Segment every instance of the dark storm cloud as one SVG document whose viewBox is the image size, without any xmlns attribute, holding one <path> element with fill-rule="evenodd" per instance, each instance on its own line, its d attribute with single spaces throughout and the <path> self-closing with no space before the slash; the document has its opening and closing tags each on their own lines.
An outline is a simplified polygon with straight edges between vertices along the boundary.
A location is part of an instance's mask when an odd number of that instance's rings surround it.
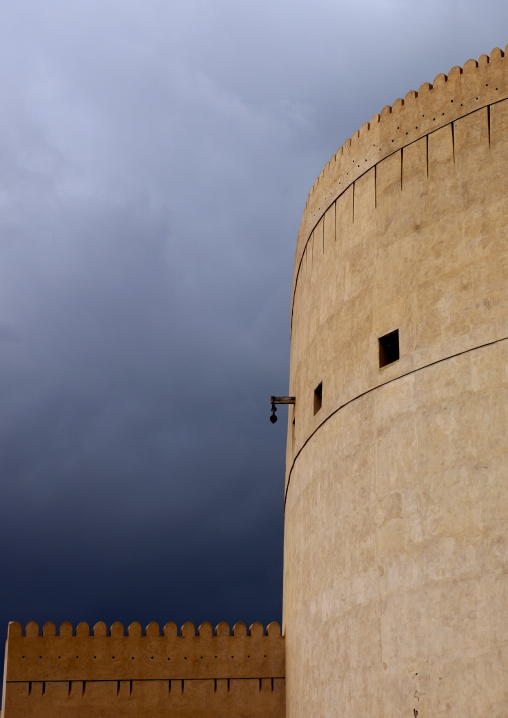
<svg viewBox="0 0 508 718">
<path fill-rule="evenodd" d="M 275 428 L 269 422 L 269 394 L 287 392 L 290 291 L 296 235 L 307 192 L 323 165 L 351 133 L 388 103 L 443 71 L 506 42 L 498 29 L 506 26 L 508 11 L 502 2 L 360 2 L 348 5 L 325 0 L 312 3 L 107 1 L 89 3 L 17 0 L 0 8 L 0 369 L 0 464 L 1 620 L 107 621 L 280 620 L 281 595 L 283 468 L 285 444 L 284 409 Z"/>
</svg>

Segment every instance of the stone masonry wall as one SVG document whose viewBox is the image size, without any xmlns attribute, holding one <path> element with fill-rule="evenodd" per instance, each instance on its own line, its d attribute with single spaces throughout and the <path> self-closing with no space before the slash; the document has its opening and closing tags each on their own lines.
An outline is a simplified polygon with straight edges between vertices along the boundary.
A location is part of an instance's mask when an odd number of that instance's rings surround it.
<svg viewBox="0 0 508 718">
<path fill-rule="evenodd" d="M 414 90 L 363 125 L 324 168 L 309 196 L 299 232 L 293 284 L 290 393 L 297 401 L 289 410 L 286 468 L 283 617 L 287 664 L 286 701 L 288 718 L 313 718 L 373 716 L 380 718 L 506 717 L 508 701 L 508 449 L 506 434 L 508 417 L 508 55 L 497 49 Z M 398 330 L 399 358 L 385 365 L 380 361 L 380 339 Z"/>
</svg>

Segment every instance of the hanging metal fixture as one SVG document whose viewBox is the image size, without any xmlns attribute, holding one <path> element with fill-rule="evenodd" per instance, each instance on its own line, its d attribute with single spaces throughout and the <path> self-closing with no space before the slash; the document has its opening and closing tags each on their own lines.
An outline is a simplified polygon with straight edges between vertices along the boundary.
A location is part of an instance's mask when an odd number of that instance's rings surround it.
<svg viewBox="0 0 508 718">
<path fill-rule="evenodd" d="M 270 420 L 273 424 L 277 422 L 277 418 L 276 413 L 277 410 L 275 404 L 292 404 L 294 405 L 296 401 L 295 397 L 283 397 L 271 396 L 271 413 Z"/>
</svg>

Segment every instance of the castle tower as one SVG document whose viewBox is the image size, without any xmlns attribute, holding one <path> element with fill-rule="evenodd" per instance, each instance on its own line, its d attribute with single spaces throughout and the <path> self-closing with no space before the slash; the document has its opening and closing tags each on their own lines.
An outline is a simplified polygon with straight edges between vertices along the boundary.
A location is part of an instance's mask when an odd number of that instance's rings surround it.
<svg viewBox="0 0 508 718">
<path fill-rule="evenodd" d="M 508 58 L 497 48 L 492 54 L 456 67 L 386 108 L 360 129 L 327 164 L 309 194 L 298 238 L 293 286 L 290 393 L 297 401 L 289 413 L 285 508 L 284 629 L 286 637 L 287 718 L 344 718 L 505 717 L 508 713 L 508 479 L 507 475 L 508 353 Z"/>
</svg>

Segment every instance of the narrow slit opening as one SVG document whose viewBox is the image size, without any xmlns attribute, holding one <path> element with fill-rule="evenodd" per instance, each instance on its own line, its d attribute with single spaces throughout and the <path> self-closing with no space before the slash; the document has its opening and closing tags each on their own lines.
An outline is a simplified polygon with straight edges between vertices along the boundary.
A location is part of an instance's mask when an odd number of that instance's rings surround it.
<svg viewBox="0 0 508 718">
<path fill-rule="evenodd" d="M 320 410 L 322 406 L 322 382 L 319 384 L 314 391 L 314 415 L 316 415 Z"/>
</svg>

